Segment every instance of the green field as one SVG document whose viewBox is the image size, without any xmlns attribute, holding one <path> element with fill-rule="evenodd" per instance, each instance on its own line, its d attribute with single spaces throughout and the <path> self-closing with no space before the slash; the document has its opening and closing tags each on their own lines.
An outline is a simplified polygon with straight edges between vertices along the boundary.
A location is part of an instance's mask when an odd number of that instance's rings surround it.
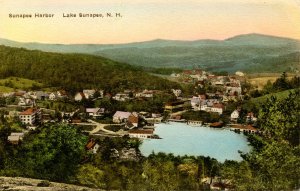
<svg viewBox="0 0 300 191">
<path fill-rule="evenodd" d="M 59 101 L 54 101 L 56 102 L 50 101 L 38 101 L 37 104 L 39 107 L 47 108 L 48 109 L 57 110 L 65 112 L 71 112 L 75 110 L 76 110 L 76 106 L 74 106 L 74 105 L 70 103 L 66 103 Z"/>
<path fill-rule="evenodd" d="M 15 90 L 14 89 L 9 87 L 4 86 L 0 86 L 0 92 L 5 93 L 11 92 Z"/>
<path fill-rule="evenodd" d="M 269 94 L 265 95 L 260 97 L 254 98 L 251 99 L 250 102 L 255 103 L 257 105 L 261 104 L 265 102 L 266 102 L 266 100 L 272 96 L 274 96 L 278 98 L 276 99 L 281 99 L 286 98 L 289 94 L 291 92 L 295 92 L 296 90 L 297 89 L 293 89 L 291 90 L 287 90 L 280 92 Z M 300 90 L 299 88 L 298 90 Z"/>
<path fill-rule="evenodd" d="M 15 77 L 8 77 L 10 78 L 0 79 L 0 92 L 9 92 L 13 91 L 17 89 L 21 90 L 25 90 L 37 88 L 40 88 L 44 85 L 40 83 L 33 80 L 23 78 Z"/>
</svg>

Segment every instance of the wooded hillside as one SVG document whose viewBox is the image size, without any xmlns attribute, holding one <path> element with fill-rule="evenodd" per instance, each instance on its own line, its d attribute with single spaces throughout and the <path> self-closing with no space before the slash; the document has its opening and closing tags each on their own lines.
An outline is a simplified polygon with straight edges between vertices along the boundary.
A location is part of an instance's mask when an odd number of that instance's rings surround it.
<svg viewBox="0 0 300 191">
<path fill-rule="evenodd" d="M 32 50 L 28 50 L 21 48 L 13 48 L 4 46 L 0 46 L 0 78 L 4 78 L 12 76 L 25 78 L 35 80 L 51 87 L 58 87 L 76 91 L 85 88 L 100 88 L 108 90 L 120 90 L 128 88 L 133 89 L 166 89 L 179 86 L 177 84 L 155 76 L 153 76 L 133 66 L 126 64 L 116 62 L 102 57 L 79 54 L 69 54 L 51 53 Z"/>
</svg>

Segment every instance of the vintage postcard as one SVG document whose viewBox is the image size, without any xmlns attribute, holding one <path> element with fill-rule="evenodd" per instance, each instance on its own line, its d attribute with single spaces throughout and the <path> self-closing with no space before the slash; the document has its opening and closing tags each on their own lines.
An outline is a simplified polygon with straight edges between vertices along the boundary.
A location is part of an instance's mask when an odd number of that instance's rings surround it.
<svg viewBox="0 0 300 191">
<path fill-rule="evenodd" d="M 300 78 L 300 0 L 94 0 L 0 0 L 0 190 L 130 190 L 134 191 L 209 190 L 300 190 L 300 144 L 299 104 Z"/>
</svg>

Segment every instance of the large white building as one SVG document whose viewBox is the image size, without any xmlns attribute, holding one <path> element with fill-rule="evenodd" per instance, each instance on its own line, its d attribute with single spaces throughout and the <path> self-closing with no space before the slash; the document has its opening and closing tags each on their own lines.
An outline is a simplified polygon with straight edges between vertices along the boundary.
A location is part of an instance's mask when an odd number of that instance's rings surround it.
<svg viewBox="0 0 300 191">
<path fill-rule="evenodd" d="M 24 124 L 33 125 L 37 120 L 38 119 L 40 118 L 40 114 L 41 114 L 40 110 L 35 108 L 28 108 L 28 109 L 20 113 L 19 117 L 22 123 Z"/>
<path fill-rule="evenodd" d="M 144 139 L 151 138 L 153 136 L 154 130 L 152 129 L 137 129 L 135 130 L 130 130 L 128 131 L 130 139 L 131 138 L 135 138 Z"/>
</svg>

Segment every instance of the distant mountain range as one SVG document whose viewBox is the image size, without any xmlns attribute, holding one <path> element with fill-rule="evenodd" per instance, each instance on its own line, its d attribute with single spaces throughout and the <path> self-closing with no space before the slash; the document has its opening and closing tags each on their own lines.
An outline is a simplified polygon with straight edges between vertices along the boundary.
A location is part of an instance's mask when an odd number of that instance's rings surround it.
<svg viewBox="0 0 300 191">
<path fill-rule="evenodd" d="M 34 50 L 35 49 L 49 52 L 72 53 L 84 53 L 106 57 L 117 61 L 145 67 L 184 68 L 201 68 L 213 71 L 225 71 L 232 72 L 239 70 L 255 72 L 263 72 L 269 71 L 273 72 L 290 71 L 294 71 L 299 70 L 299 65 L 300 41 L 295 39 L 271 36 L 259 34 L 248 34 L 237 36 L 223 40 L 206 40 L 186 41 L 168 40 L 158 39 L 150 41 L 124 44 L 72 44 L 68 45 L 64 44 L 23 43 L 0 38 L 0 44 L 15 47 L 21 47 Z M 277 62 L 277 58 L 282 61 Z M 255 68 L 260 70 L 255 71 Z"/>
</svg>

